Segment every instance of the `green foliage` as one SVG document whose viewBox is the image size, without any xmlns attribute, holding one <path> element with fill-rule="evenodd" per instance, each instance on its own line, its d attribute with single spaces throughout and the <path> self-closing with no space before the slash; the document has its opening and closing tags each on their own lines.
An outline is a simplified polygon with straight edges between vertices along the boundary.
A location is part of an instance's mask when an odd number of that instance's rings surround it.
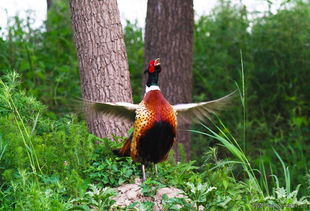
<svg viewBox="0 0 310 211">
<path fill-rule="evenodd" d="M 57 6 L 55 5 L 48 13 L 48 18 L 46 22 L 46 27 L 42 27 L 38 29 L 31 28 L 32 19 L 30 18 L 23 20 L 18 17 L 14 17 L 8 25 L 7 29 L 8 33 L 7 36 L 0 39 L 0 69 L 0 75 L 8 72 L 8 70 L 15 70 L 21 75 L 23 80 L 22 87 L 28 90 L 31 95 L 37 97 L 53 111 L 62 112 L 72 111 L 72 100 L 80 97 L 79 77 L 77 59 L 72 34 L 69 10 L 66 2 L 58 1 Z"/>
<path fill-rule="evenodd" d="M 240 74 L 242 67 L 240 60 L 240 50 L 244 56 L 243 60 L 244 64 L 244 68 L 247 72 L 252 69 L 251 46 L 249 45 L 251 36 L 248 29 L 250 24 L 246 8 L 233 5 L 230 1 L 221 1 L 220 5 L 214 9 L 211 15 L 201 17 L 196 21 L 194 31 L 193 83 L 193 101 L 197 102 L 215 99 L 223 96 L 237 88 L 234 82 L 241 82 Z M 242 107 L 237 101 L 234 106 L 228 110 L 233 112 L 224 112 L 222 116 L 225 117 L 224 121 L 229 123 L 228 127 L 233 128 L 238 139 L 243 140 L 242 125 L 240 123 L 242 119 Z M 203 153 L 209 146 L 213 144 L 211 141 L 205 141 L 206 137 L 195 135 L 192 140 L 192 158 L 199 161 L 199 155 Z M 195 125 L 193 127 L 194 130 L 203 130 L 203 128 Z M 246 74 L 246 82 L 248 78 L 248 74 Z"/>
<path fill-rule="evenodd" d="M 144 70 L 144 46 L 142 28 L 138 27 L 137 23 L 130 23 L 128 20 L 124 29 L 124 36 L 127 54 L 128 56 L 128 62 L 130 74 L 131 81 L 131 85 L 133 92 L 133 101 L 134 103 L 138 103 L 141 101 L 141 97 L 144 90 L 144 88 L 142 85 L 142 74 Z"/>
<path fill-rule="evenodd" d="M 3 210 L 61 210 L 65 209 L 68 205 L 64 196 L 65 191 L 65 187 L 57 179 L 52 182 L 45 182 L 38 180 L 33 173 L 29 173 L 24 170 L 19 170 L 17 174 L 15 179 L 10 181 L 10 183 L 5 190 L 2 186 L 0 192 L 0 209 Z"/>
<path fill-rule="evenodd" d="M 219 187 L 220 194 L 216 194 L 218 199 L 206 205 L 210 208 L 216 206 L 216 207 L 220 206 L 226 209 L 229 205 L 233 207 L 237 206 L 239 207 L 243 206 L 245 207 L 249 206 L 248 201 L 252 201 L 252 206 L 257 207 L 265 206 L 265 208 L 270 207 L 278 208 L 303 207 L 309 205 L 309 201 L 305 197 L 297 198 L 297 195 L 300 185 L 293 191 L 291 191 L 291 182 L 290 171 L 278 153 L 274 151 L 275 154 L 278 158 L 283 168 L 285 183 L 286 188 L 280 187 L 279 178 L 275 175 L 271 175 L 276 180 L 273 184 L 273 189 L 272 196 L 269 195 L 269 191 L 267 183 L 266 174 L 264 167 L 262 172 L 252 168 L 247 157 L 238 144 L 238 143 L 229 132 L 224 132 L 228 130 L 222 122 L 220 122 L 222 128 L 216 126 L 220 134 L 218 134 L 206 126 L 208 133 L 198 132 L 200 131 L 193 131 L 216 139 L 240 161 L 231 161 L 217 162 L 213 168 L 207 168 L 211 166 L 206 164 L 207 169 L 217 169 L 227 165 L 236 164 L 241 165 L 248 178 L 245 183 L 237 184 L 235 180 L 227 175 L 227 178 L 222 176 L 226 174 L 222 174 L 221 182 L 224 186 L 215 185 L 215 187 Z M 209 187 L 206 185 L 202 185 L 200 180 L 196 189 L 193 184 L 186 183 L 189 187 L 190 193 L 189 197 L 198 204 L 195 206 L 204 205 L 204 198 L 202 193 L 207 194 L 209 189 L 202 191 L 201 190 Z M 247 192 L 252 196 L 244 202 L 240 200 L 236 200 L 235 196 L 239 196 L 240 190 L 243 194 Z M 206 174 L 214 184 L 218 184 L 218 180 L 213 181 L 213 177 L 209 175 L 208 171 L 202 174 Z M 217 158 L 215 150 L 211 150 L 209 154 L 214 155 L 216 161 Z M 229 180 L 234 183 L 234 187 L 228 188 Z M 256 170 L 261 175 L 260 182 L 255 173 Z M 211 156 L 205 156 L 209 160 Z M 216 174 L 220 172 L 218 169 Z M 226 196 L 228 192 L 230 196 Z M 238 188 L 244 189 L 242 191 Z M 234 172 L 230 170 L 232 174 Z"/>
<path fill-rule="evenodd" d="M 176 163 L 166 162 L 158 166 L 158 178 L 161 178 L 162 183 L 164 184 L 168 184 L 172 186 L 180 187 L 181 185 L 184 181 L 188 181 L 192 178 L 196 176 L 194 170 L 198 169 L 198 167 L 193 165 L 196 162 L 192 161 L 189 161 L 191 162 L 180 162 Z"/>
<path fill-rule="evenodd" d="M 99 184 L 104 186 L 108 185 L 112 187 L 116 187 L 121 185 L 126 182 L 133 182 L 135 177 L 140 175 L 138 173 L 140 172 L 137 164 L 133 163 L 133 161 L 129 158 L 123 158 L 111 157 L 109 158 L 105 157 L 101 157 L 105 159 L 94 161 L 91 166 L 85 171 L 89 176 L 92 181 Z"/>
<path fill-rule="evenodd" d="M 309 84 L 306 79 L 309 68 L 308 63 L 310 56 L 307 46 L 309 42 L 310 24 L 310 7 L 309 2 L 305 3 L 298 1 L 289 9 L 284 9 L 273 15 L 265 16 L 256 20 L 252 30 L 252 51 L 254 67 L 251 77 L 253 78 L 251 86 L 248 91 L 254 94 L 250 104 L 255 105 L 255 110 L 249 111 L 249 118 L 259 120 L 252 123 L 251 128 L 257 127 L 260 128 L 257 132 L 249 135 L 257 149 L 261 148 L 259 153 L 264 155 L 259 161 L 263 160 L 266 164 L 270 160 L 275 159 L 265 155 L 275 154 L 271 151 L 276 145 L 276 149 L 286 161 L 288 166 L 292 167 L 291 172 L 292 183 L 297 184 L 302 182 L 309 166 L 305 153 L 308 149 L 306 142 L 309 137 L 309 122 L 306 120 L 309 115 L 309 104 L 305 103 L 309 98 Z M 278 166 L 273 162 L 271 162 L 273 171 L 279 172 L 281 168 L 280 162 Z M 264 136 L 264 148 L 259 144 Z"/>
<path fill-rule="evenodd" d="M 200 183 L 196 185 L 195 185 L 191 183 L 186 183 L 187 188 L 186 192 L 188 197 L 195 203 L 197 211 L 198 209 L 199 211 L 199 206 L 203 206 L 202 205 L 207 203 L 207 196 L 209 193 L 210 192 L 216 189 L 216 187 L 211 187 L 206 183 L 204 184 Z"/>
<path fill-rule="evenodd" d="M 8 184 L 18 176 L 18 170 L 29 171 L 35 174 L 57 175 L 65 179 L 67 183 L 67 188 L 72 192 L 79 192 L 77 184 L 81 184 L 80 178 L 88 163 L 92 159 L 93 145 L 96 137 L 88 133 L 88 131 L 84 123 L 77 123 L 77 119 L 73 115 L 69 115 L 57 121 L 46 116 L 46 107 L 44 106 L 34 98 L 26 96 L 25 92 L 19 91 L 19 86 L 18 75 L 13 72 L 0 79 L 0 88 L 1 98 L 0 107 L 2 108 L 0 119 L 0 130 L 1 144 L 3 147 L 1 158 L 0 178 L 1 184 Z"/>
<path fill-rule="evenodd" d="M 84 124 L 76 122 L 73 117 L 53 120 L 46 116 L 46 108 L 35 99 L 27 97 L 25 93 L 20 91 L 17 74 L 13 73 L 1 79 L 1 86 L 0 90 L 4 99 L 1 104 L 2 112 L 1 118 L 12 118 L 13 122 L 3 121 L 1 133 L 2 148 L 1 165 L 1 179 L 3 184 L 0 188 L 0 209 L 12 209 L 61 210 L 88 210 L 92 209 L 105 210 L 110 209 L 116 202 L 112 199 L 116 194 L 112 188 L 128 182 L 133 182 L 136 177 L 141 177 L 138 165 L 133 163 L 130 158 L 117 158 L 112 154 L 112 150 L 120 146 L 122 142 L 96 138 L 88 133 Z M 263 190 L 245 154 L 241 148 L 222 123 L 223 130 L 218 126 L 219 134 L 206 127 L 209 133 L 201 133 L 219 140 L 239 161 L 219 160 L 216 149 L 212 149 L 204 156 L 205 164 L 200 167 L 194 166 L 195 161 L 187 162 L 176 162 L 171 158 L 158 166 L 159 174 L 155 177 L 150 177 L 141 185 L 143 195 L 148 196 L 154 196 L 158 188 L 169 186 L 174 186 L 184 191 L 184 198 L 173 198 L 163 197 L 163 210 L 185 210 L 202 208 L 210 210 L 227 209 L 249 209 L 259 204 L 264 204 L 280 206 L 305 206 L 309 203 L 305 197 L 299 198 L 297 194 L 299 187 L 292 192 L 287 187 L 285 191 L 278 180 L 271 196 Z M 125 209 L 151 210 L 155 204 L 151 202 L 136 202 Z M 236 180 L 234 170 L 241 164 L 243 173 L 249 177 L 242 182 Z M 283 165 L 286 175 L 290 175 L 281 157 L 277 154 Z M 35 153 L 36 158 L 34 164 L 30 162 Z M 93 141 L 97 141 L 95 151 Z M 41 149 L 42 141 L 46 147 Z M 10 137 L 16 137 L 12 142 Z M 40 112 L 39 118 L 35 113 Z M 32 104 L 26 102 L 31 99 Z M 28 108 L 23 108 L 26 104 Z M 29 116 L 24 116 L 24 112 Z M 45 127 L 40 125 L 45 123 Z"/>
<path fill-rule="evenodd" d="M 144 211 L 152 210 L 153 206 L 154 208 L 154 203 L 149 201 L 144 201 L 146 202 L 135 202 L 128 206 L 127 205 L 127 209 L 131 210 L 132 209 Z"/>
<path fill-rule="evenodd" d="M 277 125 L 286 124 L 291 121 L 290 116 L 294 114 L 301 117 L 305 115 L 306 101 L 309 97 L 309 87 L 306 78 L 302 77 L 309 72 L 308 58 L 310 57 L 310 53 L 305 46 L 310 40 L 309 36 L 310 30 L 310 26 L 309 22 L 310 18 L 310 7 L 309 3 L 300 3 L 290 9 L 284 9 L 273 15 L 263 17 L 256 20 L 252 30 L 252 41 L 255 48 L 253 48 L 254 69 L 252 77 L 254 78 L 251 91 L 259 93 L 254 102 L 257 104 L 257 109 L 266 111 L 262 114 L 269 114 L 264 118 L 268 121 L 279 115 L 281 116 L 273 123 Z M 269 106 L 272 102 L 276 102 L 276 106 Z M 259 102 L 261 98 L 265 99 L 263 103 Z"/>
<path fill-rule="evenodd" d="M 163 208 L 163 210 L 177 211 L 182 210 L 180 211 L 193 210 L 195 209 L 192 204 L 185 199 L 186 198 L 181 198 L 175 197 L 169 198 L 165 193 L 162 198 Z"/>
<path fill-rule="evenodd" d="M 268 196 L 262 199 L 258 200 L 253 200 L 252 204 L 253 202 L 254 207 L 262 207 L 264 204 L 277 209 L 286 208 L 300 208 L 305 207 L 305 208 L 310 205 L 310 202 L 305 198 L 307 197 L 303 197 L 299 199 L 297 197 L 299 186 L 295 190 L 291 192 L 287 192 L 283 187 L 274 189 L 274 196 Z"/>
<path fill-rule="evenodd" d="M 141 188 L 141 192 L 143 195 L 148 197 L 156 195 L 157 190 L 160 188 L 162 188 L 166 186 L 160 183 L 161 182 L 156 181 L 151 178 L 149 178 L 146 180 L 140 185 L 142 189 Z"/>
<path fill-rule="evenodd" d="M 244 152 L 249 152 L 255 166 L 259 167 L 262 163 L 269 166 L 265 170 L 268 175 L 281 173 L 282 166 L 281 162 L 271 162 L 278 159 L 272 149 L 275 148 L 290 168 L 292 184 L 297 185 L 305 182 L 305 176 L 309 168 L 306 152 L 309 148 L 306 143 L 309 138 L 309 106 L 306 102 L 309 97 L 309 86 L 306 79 L 309 66 L 306 62 L 310 60 L 308 46 L 309 40 L 310 6 L 308 2 L 292 1 L 283 5 L 282 9 L 275 14 L 267 13 L 257 19 L 248 19 L 248 14 L 245 7 L 237 7 L 226 1 L 221 1 L 220 5 L 215 9 L 211 15 L 200 18 L 195 25 L 194 60 L 194 85 L 193 100 L 198 101 L 222 96 L 230 90 L 235 89 L 233 79 L 242 89 L 242 102 L 231 108 L 231 112 L 226 112 L 222 116 Z M 200 155 L 205 152 L 208 147 L 216 144 L 211 138 L 207 138 L 201 135 L 194 135 L 192 141 L 192 158 L 201 163 Z M 229 156 L 226 151 L 221 149 L 220 156 L 225 157 Z M 203 130 L 202 126 L 193 126 L 194 130 Z M 301 185 L 301 192 L 307 192 L 306 187 Z"/>
<path fill-rule="evenodd" d="M 6 145 L 7 143 L 7 149 L 3 156 L 2 161 L 6 166 L 7 170 L 18 168 L 27 168 L 29 161 L 33 170 L 33 165 L 37 165 L 39 170 L 50 174 L 62 172 L 64 174 L 71 171 L 72 168 L 82 169 L 85 164 L 91 159 L 92 145 L 94 138 L 92 135 L 88 134 L 85 124 L 77 124 L 73 118 L 67 118 L 66 125 L 62 125 L 64 130 L 52 131 L 39 135 L 31 135 L 25 142 L 24 137 L 26 132 L 19 131 L 18 127 L 22 127 L 20 122 L 16 122 L 16 124 L 6 124 L 8 121 L 13 122 L 15 118 L 9 115 L 0 119 L 1 124 L 0 129 L 0 133 Z M 31 127 L 27 126 L 24 128 L 29 134 L 31 131 Z M 27 160 L 27 154 L 29 155 Z"/>
<path fill-rule="evenodd" d="M 84 197 L 74 199 L 69 202 L 72 203 L 72 204 L 68 210 L 92 210 L 94 209 L 102 211 L 109 210 L 115 202 L 116 201 L 110 198 L 114 196 L 115 196 L 116 192 L 111 188 L 105 187 L 107 188 L 99 188 L 95 185 L 91 184 L 90 189 L 86 192 Z"/>
<path fill-rule="evenodd" d="M 195 24 L 194 39 L 194 64 L 193 68 L 194 90 L 193 92 L 194 100 L 200 101 L 208 99 L 213 99 L 227 94 L 227 92 L 235 89 L 234 85 L 234 81 L 239 81 L 239 70 L 241 69 L 240 58 L 240 48 L 246 56 L 245 60 L 246 62 L 246 70 L 248 65 L 248 51 L 250 46 L 248 46 L 250 35 L 247 30 L 249 26 L 249 21 L 247 18 L 247 12 L 244 7 L 240 8 L 232 5 L 227 1 L 221 1 L 220 6 L 216 7 L 211 15 L 200 17 Z M 222 82 L 219 83 L 219 78 Z"/>
</svg>

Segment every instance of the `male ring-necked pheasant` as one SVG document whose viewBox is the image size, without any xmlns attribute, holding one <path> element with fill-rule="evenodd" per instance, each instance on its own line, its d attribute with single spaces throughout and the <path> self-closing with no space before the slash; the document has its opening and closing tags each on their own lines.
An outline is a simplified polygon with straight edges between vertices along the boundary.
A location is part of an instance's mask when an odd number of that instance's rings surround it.
<svg viewBox="0 0 310 211">
<path fill-rule="evenodd" d="M 142 168 L 143 180 L 145 180 L 145 164 L 150 163 L 154 163 L 155 164 L 166 160 L 169 152 L 173 145 L 176 141 L 177 119 L 183 119 L 189 122 L 193 121 L 198 122 L 211 117 L 210 115 L 218 111 L 229 102 L 234 94 L 234 92 L 226 96 L 216 100 L 205 102 L 184 104 L 170 105 L 161 92 L 158 83 L 158 76 L 161 71 L 160 60 L 159 58 L 150 62 L 146 71 L 148 74 L 148 79 L 146 85 L 145 94 L 143 100 L 138 104 L 134 104 L 123 102 L 111 103 L 93 102 L 92 104 L 93 108 L 97 111 L 131 120 L 134 124 L 134 130 L 130 137 L 126 139 L 122 148 L 116 150 L 116 153 L 121 156 L 130 156 L 134 161 L 142 164 Z"/>
</svg>

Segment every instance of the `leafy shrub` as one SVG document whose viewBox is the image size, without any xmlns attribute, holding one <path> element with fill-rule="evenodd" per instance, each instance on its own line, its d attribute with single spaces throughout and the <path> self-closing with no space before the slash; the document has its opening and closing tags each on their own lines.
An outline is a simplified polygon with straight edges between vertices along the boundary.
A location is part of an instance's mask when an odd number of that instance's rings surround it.
<svg viewBox="0 0 310 211">
<path fill-rule="evenodd" d="M 89 176 L 92 181 L 99 184 L 104 186 L 108 185 L 112 187 L 116 187 L 121 185 L 126 182 L 133 182 L 135 178 L 135 177 L 139 176 L 139 172 L 140 172 L 137 164 L 133 163 L 133 161 L 129 158 L 113 158 L 103 157 L 104 159 L 97 161 L 93 162 L 89 168 L 85 171 Z"/>
<path fill-rule="evenodd" d="M 84 197 L 76 198 L 70 201 L 71 205 L 70 205 L 68 210 L 87 210 L 94 209 L 102 211 L 106 210 L 110 210 L 110 209 L 116 201 L 110 198 L 116 195 L 116 193 L 113 189 L 108 187 L 104 188 L 98 188 L 96 185 L 90 184 L 89 189 L 85 194 Z"/>
<path fill-rule="evenodd" d="M 215 8 L 209 16 L 202 16 L 195 22 L 194 33 L 193 78 L 193 101 L 197 102 L 215 99 L 223 96 L 236 89 L 236 82 L 241 85 L 242 84 L 240 75 L 242 67 L 240 53 L 242 51 L 244 67 L 247 73 L 253 68 L 250 47 L 250 34 L 248 30 L 250 22 L 246 8 L 234 5 L 228 1 L 221 1 L 218 7 Z M 234 101 L 234 106 L 220 116 L 229 124 L 228 127 L 231 128 L 238 139 L 244 142 L 242 122 L 243 118 L 242 107 L 238 101 Z M 200 156 L 209 146 L 213 146 L 216 144 L 211 140 L 198 134 L 194 134 L 192 139 L 191 150 L 192 159 L 201 162 Z M 199 130 L 204 130 L 198 125 L 194 125 L 192 129 Z M 246 74 L 246 83 L 249 76 Z M 220 153 L 225 155 L 225 151 Z"/>
<path fill-rule="evenodd" d="M 0 87 L 1 99 L 0 106 L 2 109 L 0 119 L 0 134 L 2 145 L 6 146 L 1 158 L 1 167 L 0 171 L 8 180 L 17 169 L 30 169 L 34 172 L 39 172 L 48 174 L 52 174 L 56 173 L 63 177 L 73 169 L 81 171 L 85 168 L 92 157 L 93 145 L 96 137 L 88 133 L 85 123 L 78 123 L 74 115 L 69 115 L 57 121 L 53 120 L 46 116 L 46 107 L 32 97 L 25 96 L 25 92 L 19 91 L 19 81 L 15 72 L 4 77 L 5 79 L 0 81 Z"/>
<path fill-rule="evenodd" d="M 309 50 L 307 46 L 310 41 L 310 7 L 309 2 L 296 1 L 291 4 L 289 8 L 280 10 L 275 14 L 266 15 L 255 20 L 252 30 L 251 41 L 254 69 L 251 73 L 251 86 L 249 86 L 249 92 L 254 93 L 248 105 L 255 105 L 255 109 L 249 110 L 249 118 L 256 119 L 259 123 L 254 123 L 252 127 L 253 132 L 248 136 L 254 145 L 253 150 L 260 149 L 258 153 L 264 155 L 262 159 L 258 159 L 258 162 L 262 161 L 266 162 L 273 159 L 270 155 L 274 155 L 272 148 L 276 148 L 281 154 L 285 161 L 291 168 L 292 183 L 296 185 L 304 182 L 304 177 L 310 164 L 306 160 L 306 151 L 309 150 L 306 143 L 309 138 L 309 123 L 308 119 L 310 106 L 305 103 L 309 98 L 309 84 L 306 79 L 310 66 L 308 65 L 310 57 Z M 280 163 L 270 162 L 273 173 L 278 174 L 281 169 Z M 265 123 L 264 128 L 260 128 L 261 123 Z M 306 191 L 303 186 L 302 191 Z M 259 131 L 255 132 L 256 127 Z"/>
<path fill-rule="evenodd" d="M 234 83 L 231 79 L 235 80 L 240 87 L 244 83 L 245 96 L 242 103 L 244 110 L 240 104 L 223 114 L 224 118 L 243 150 L 249 152 L 257 167 L 262 163 L 267 164 L 271 167 L 265 170 L 270 174 L 281 174 L 281 164 L 273 161 L 276 157 L 272 150 L 275 145 L 291 168 L 292 182 L 295 186 L 305 182 L 305 176 L 309 167 L 306 154 L 307 148 L 306 140 L 309 139 L 309 122 L 305 116 L 309 116 L 309 106 L 305 103 L 309 95 L 307 79 L 309 55 L 308 45 L 309 41 L 309 2 L 291 1 L 283 6 L 276 14 L 270 12 L 265 14 L 261 17 L 250 20 L 245 7 L 235 6 L 227 1 L 221 1 L 220 6 L 216 8 L 211 15 L 199 18 L 195 25 L 194 60 L 194 100 L 198 101 L 215 98 L 223 95 L 234 88 Z M 210 139 L 199 135 L 192 138 L 192 158 L 201 163 L 200 155 L 210 146 L 217 145 Z M 222 148 L 219 154 L 221 158 L 229 156 Z M 204 130 L 199 126 L 193 126 L 197 130 Z M 242 63 L 244 72 L 244 80 L 242 80 Z M 300 191 L 304 193 L 306 189 L 302 186 Z M 240 50 L 244 61 L 241 62 Z"/>
<path fill-rule="evenodd" d="M 165 193 L 162 198 L 163 208 L 163 210 L 169 210 L 173 211 L 184 210 L 193 210 L 195 209 L 192 204 L 192 203 L 185 199 L 186 198 L 181 198 L 175 197 L 169 198 Z"/>
<path fill-rule="evenodd" d="M 186 183 L 187 189 L 187 191 L 186 192 L 188 197 L 195 203 L 197 211 L 198 209 L 199 211 L 199 207 L 202 205 L 207 203 L 207 196 L 209 193 L 210 192 L 216 189 L 216 187 L 210 187 L 207 183 L 203 184 L 202 183 L 195 185 L 191 183 Z"/>
<path fill-rule="evenodd" d="M 310 202 L 305 198 L 307 197 L 303 197 L 299 199 L 297 197 L 299 187 L 298 185 L 297 189 L 289 193 L 282 187 L 281 188 L 277 188 L 273 191 L 275 196 L 268 196 L 262 199 L 258 200 L 253 200 L 252 202 L 254 207 L 270 207 L 278 209 L 285 208 L 300 208 L 305 207 L 305 208 L 310 205 Z"/>
<path fill-rule="evenodd" d="M 57 180 L 50 184 L 44 183 L 35 179 L 35 175 L 24 170 L 19 170 L 17 174 L 15 179 L 10 181 L 10 185 L 5 189 L 1 186 L 0 193 L 0 210 L 12 210 L 14 209 L 19 210 L 64 210 L 68 205 L 64 196 L 64 186 Z"/>
<path fill-rule="evenodd" d="M 141 192 L 143 195 L 148 197 L 156 195 L 158 189 L 166 187 L 166 186 L 157 181 L 156 181 L 151 178 L 146 179 L 140 186 L 142 188 L 141 191 Z"/>
</svg>

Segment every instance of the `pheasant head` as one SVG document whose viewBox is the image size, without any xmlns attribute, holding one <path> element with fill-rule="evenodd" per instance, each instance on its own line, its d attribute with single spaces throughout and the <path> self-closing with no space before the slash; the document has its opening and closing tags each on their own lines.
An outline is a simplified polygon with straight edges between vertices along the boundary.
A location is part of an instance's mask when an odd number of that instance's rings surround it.
<svg viewBox="0 0 310 211">
<path fill-rule="evenodd" d="M 146 85 L 148 87 L 154 86 L 158 86 L 158 77 L 160 72 L 161 72 L 160 60 L 158 57 L 157 59 L 150 61 L 148 67 L 146 71 L 145 69 L 145 73 L 148 73 L 148 79 Z"/>
</svg>

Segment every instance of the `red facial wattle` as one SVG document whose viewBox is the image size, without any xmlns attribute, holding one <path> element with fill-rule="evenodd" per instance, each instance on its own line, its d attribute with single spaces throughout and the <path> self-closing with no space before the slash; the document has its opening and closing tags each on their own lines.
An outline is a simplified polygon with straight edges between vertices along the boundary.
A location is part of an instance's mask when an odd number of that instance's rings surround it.
<svg viewBox="0 0 310 211">
<path fill-rule="evenodd" d="M 153 59 L 149 64 L 148 71 L 149 73 L 153 73 L 155 70 L 155 66 L 154 65 L 155 61 Z"/>
</svg>

